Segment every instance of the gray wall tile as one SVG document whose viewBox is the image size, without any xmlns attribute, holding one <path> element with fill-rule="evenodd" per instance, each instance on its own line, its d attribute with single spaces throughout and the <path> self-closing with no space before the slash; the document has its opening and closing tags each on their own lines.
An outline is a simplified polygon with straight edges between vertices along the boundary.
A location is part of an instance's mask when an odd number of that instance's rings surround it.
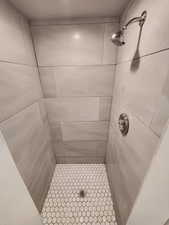
<svg viewBox="0 0 169 225">
<path fill-rule="evenodd" d="M 6 61 L 24 64 L 32 65 L 36 65 L 36 63 L 33 48 L 30 34 L 29 29 L 29 27 L 26 20 L 22 15 L 18 13 L 8 1 L 2 0 L 1 0 L 0 15 L 0 25 L 1 29 L 0 42 L 0 60 L 2 61 Z"/>
<path fill-rule="evenodd" d="M 17 166 L 18 170 L 19 170 L 24 181 L 27 186 L 38 209 L 41 209 L 43 200 L 41 201 L 42 194 L 45 187 L 49 184 L 46 179 L 52 172 L 54 168 L 55 164 L 53 164 L 53 168 L 51 171 L 51 164 L 53 161 L 49 160 L 48 151 L 51 151 L 51 147 L 50 138 L 47 134 L 48 132 L 47 128 L 41 117 L 40 111 L 38 102 L 34 104 L 5 121 L 0 124 L 0 128 L 6 140 L 13 157 Z M 41 187 L 41 182 L 45 185 Z M 44 177 L 43 174 L 42 169 L 44 169 Z M 48 176 L 45 175 L 48 170 Z M 39 186 L 36 180 L 40 183 Z M 46 165 L 48 161 L 48 165 Z"/>
<path fill-rule="evenodd" d="M 102 23 L 90 24 L 83 24 L 85 23 L 77 25 L 48 25 L 32 26 L 32 30 L 35 42 L 36 50 L 38 58 L 39 65 L 42 66 L 70 65 L 84 65 L 107 64 L 115 64 L 116 60 L 116 49 L 111 43 L 109 39 L 111 32 L 117 29 L 117 23 L 107 24 Z"/>
<path fill-rule="evenodd" d="M 169 119 L 169 103 L 168 98 L 165 97 L 167 96 L 161 96 L 161 98 L 159 99 L 156 112 L 154 114 L 153 118 L 151 122 L 150 127 L 158 136 L 161 136 L 166 127 L 168 119 Z"/>
<path fill-rule="evenodd" d="M 62 164 L 92 164 L 95 163 L 93 164 L 97 163 L 95 164 L 99 163 L 97 164 L 102 163 L 100 164 L 104 163 L 104 158 L 102 157 L 85 157 L 87 156 L 79 157 L 59 157 L 61 156 L 57 157 L 57 163 Z"/>
<path fill-rule="evenodd" d="M 67 123 L 65 122 L 61 122 L 62 135 L 63 141 L 84 140 L 101 140 L 99 141 L 107 140 L 108 128 L 108 120 L 107 122 L 103 121 L 98 121 L 100 122 L 71 122 Z"/>
<path fill-rule="evenodd" d="M 100 120 L 109 120 L 110 118 L 111 104 L 112 98 L 110 97 L 102 97 L 100 98 L 99 99 L 99 106 L 100 104 L 99 116 Z"/>
<path fill-rule="evenodd" d="M 169 71 L 168 60 L 169 53 L 168 49 L 169 43 L 168 38 L 169 34 L 166 28 L 168 25 L 168 14 L 167 10 L 169 2 L 165 0 L 162 5 L 158 1 L 155 5 L 153 0 L 141 0 L 139 1 L 131 1 L 129 6 L 123 14 L 121 24 L 125 24 L 130 18 L 140 15 L 143 10 L 147 10 L 148 15 L 142 31 L 139 49 L 136 48 L 138 42 L 139 28 L 137 24 L 129 27 L 125 33 L 126 44 L 118 49 L 118 57 L 115 78 L 111 115 L 111 126 L 108 145 L 107 156 L 107 164 L 109 177 L 112 191 L 119 213 L 121 219 L 120 224 L 126 224 L 128 218 L 134 205 L 145 177 L 149 170 L 148 170 L 153 157 L 156 153 L 159 142 L 159 137 L 163 132 L 169 117 L 168 90 Z M 126 137 L 122 137 L 119 131 L 118 124 L 119 115 L 124 112 L 129 115 L 130 123 L 129 133 Z M 157 12 L 159 16 L 157 21 Z M 110 156 L 113 158 L 110 162 Z M 137 60 L 133 59 L 137 56 Z M 157 33 L 159 34 L 157 39 Z"/>
<path fill-rule="evenodd" d="M 1 34 L 0 39 L 0 106 L 0 128 L 2 131 L 7 142 L 17 167 L 37 207 L 40 211 L 46 195 L 50 181 L 55 165 L 55 157 L 52 148 L 47 117 L 42 99 L 42 92 L 39 79 L 39 75 L 35 59 L 31 36 L 28 23 L 26 20 L 8 1 L 2 0 L 0 3 L 0 30 Z"/>
<path fill-rule="evenodd" d="M 114 76 L 114 66 L 116 59 L 116 49 L 111 43 L 109 39 L 112 31 L 116 30 L 118 26 L 117 21 L 113 23 L 108 24 L 103 20 L 93 23 L 76 20 L 75 24 L 69 21 L 67 25 L 63 24 L 58 24 L 54 20 L 51 25 L 43 21 L 32 27 L 32 31 L 39 65 L 43 91 L 45 96 L 45 105 L 47 110 L 50 123 L 51 133 L 57 158 L 64 155 L 58 155 L 67 153 L 62 162 L 82 162 L 82 157 L 91 162 L 96 162 L 97 155 L 96 146 L 98 146 L 98 152 L 103 146 L 100 158 L 103 163 L 105 156 L 105 146 L 98 143 L 105 143 L 107 139 L 108 126 L 108 122 L 110 118 L 110 113 Z M 92 152 L 92 160 L 88 159 L 88 152 Z"/>
<path fill-rule="evenodd" d="M 103 64 L 114 64 L 116 62 L 117 54 L 117 50 L 118 50 L 116 46 L 112 44 L 111 39 L 112 34 L 116 32 L 119 28 L 119 23 L 115 23 L 111 24 L 112 23 L 107 23 L 109 24 L 105 24 L 104 39 L 104 43 L 103 60 Z"/>
<path fill-rule="evenodd" d="M 169 2 L 168 0 L 164 0 L 162 6 L 160 1 L 157 1 L 155 5 L 153 0 L 142 0 L 138 1 L 135 1 L 131 2 L 130 7 L 126 9 L 126 11 L 123 15 L 122 20 L 122 24 L 124 24 L 131 18 L 141 15 L 142 11 L 147 10 L 148 13 L 147 18 L 142 31 L 141 38 L 138 55 L 142 56 L 148 54 L 157 52 L 163 49 L 167 49 L 169 46 L 169 39 L 167 38 L 169 35 L 168 29 L 165 28 L 169 26 L 168 13 Z M 139 34 L 139 25 L 136 24 L 129 27 L 129 29 L 125 33 L 125 37 L 126 45 L 125 45 L 119 49 L 118 58 L 118 62 L 120 62 L 126 60 L 132 60 L 136 53 L 136 48 L 138 40 Z M 159 15 L 159 16 L 157 20 L 157 15 Z M 158 38 L 154 38 L 158 35 Z"/>
<path fill-rule="evenodd" d="M 45 94 L 46 98 L 52 97 L 67 96 L 112 96 L 113 86 L 113 78 L 114 80 L 113 72 L 114 66 L 67 66 L 65 67 L 61 66 L 56 67 L 40 67 L 40 71 L 43 89 Z"/>
<path fill-rule="evenodd" d="M 132 113 L 136 116 L 148 126 L 150 125 L 152 118 L 158 107 L 159 102 L 161 101 L 160 96 L 163 95 L 163 88 L 164 84 L 167 88 L 168 71 L 169 73 L 168 63 L 169 51 L 165 51 L 160 53 L 145 57 L 142 58 L 139 62 L 139 67 L 136 71 L 132 71 L 131 66 L 131 62 L 128 62 L 117 65 L 116 74 L 117 77 L 116 82 L 116 95 L 121 105 L 129 108 Z"/>
<path fill-rule="evenodd" d="M 150 125 L 151 129 L 158 135 L 159 135 L 160 137 L 163 132 L 165 127 L 166 127 L 168 119 L 169 119 L 169 96 L 168 92 L 169 88 L 169 76 L 167 73 L 167 78 L 166 78 L 163 86 L 161 95 L 158 97 L 156 110 L 153 115 L 153 118 Z M 166 64 L 167 66 L 167 63 Z"/>
<path fill-rule="evenodd" d="M 109 140 L 107 148 L 106 161 L 107 173 L 112 194 L 112 196 L 114 201 L 114 205 L 116 213 L 118 224 L 126 224 L 126 222 L 130 212 L 132 206 L 130 197 L 125 184 L 123 180 L 123 177 L 120 168 L 119 164 L 118 151 L 118 147 L 119 146 L 115 145 L 116 139 L 117 138 L 115 135 L 114 130 L 110 125 Z"/>
<path fill-rule="evenodd" d="M 96 140 L 90 141 L 80 141 L 76 140 L 74 141 L 68 141 L 60 142 L 54 141 L 56 158 L 61 157 L 59 156 L 66 157 L 100 157 L 104 158 L 107 144 L 106 145 L 106 141 L 94 141 Z"/>
<path fill-rule="evenodd" d="M 88 25 L 84 24 L 79 25 L 70 25 L 48 26 L 40 26 L 32 27 L 32 31 L 33 31 L 36 49 L 38 60 L 40 66 L 46 66 L 67 65 L 80 65 L 101 64 L 102 60 L 103 43 L 102 42 L 104 29 L 104 25 L 100 24 L 90 24 Z"/>
<path fill-rule="evenodd" d="M 110 99 L 109 99 L 102 97 L 101 98 L 97 97 L 59 97 L 54 99 L 50 98 L 51 99 L 45 99 L 45 102 L 46 106 L 49 116 L 50 123 L 54 122 L 63 121 L 93 121 L 104 120 L 108 120 L 109 113 L 110 107 Z"/>
<path fill-rule="evenodd" d="M 0 105 L 1 109 L 0 114 L 0 121 L 2 121 L 8 118 L 23 109 L 28 106 L 42 97 L 42 93 L 39 80 L 37 69 L 36 67 L 32 67 L 10 63 L 8 63 L 0 62 L 0 74 L 1 72 L 0 81 Z"/>
</svg>

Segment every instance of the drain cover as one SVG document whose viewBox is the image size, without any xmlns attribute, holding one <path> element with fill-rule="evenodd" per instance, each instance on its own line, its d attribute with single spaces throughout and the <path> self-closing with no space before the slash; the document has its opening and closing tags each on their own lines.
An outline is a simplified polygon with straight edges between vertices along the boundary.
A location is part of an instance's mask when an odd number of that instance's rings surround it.
<svg viewBox="0 0 169 225">
<path fill-rule="evenodd" d="M 84 198 L 85 196 L 86 195 L 84 190 L 80 190 L 79 195 L 81 198 Z"/>
</svg>

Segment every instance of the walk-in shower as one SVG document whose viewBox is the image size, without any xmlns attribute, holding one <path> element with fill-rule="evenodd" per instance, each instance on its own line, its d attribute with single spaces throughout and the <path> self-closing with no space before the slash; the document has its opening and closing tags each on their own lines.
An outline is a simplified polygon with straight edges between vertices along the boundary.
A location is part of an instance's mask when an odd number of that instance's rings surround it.
<svg viewBox="0 0 169 225">
<path fill-rule="evenodd" d="M 144 24 L 146 20 L 147 14 L 146 10 L 145 12 L 144 10 L 141 15 L 142 16 L 136 17 L 135 17 L 131 19 L 118 31 L 112 35 L 111 39 L 114 44 L 118 46 L 121 46 L 125 44 L 124 37 L 124 31 L 127 30 L 127 29 L 130 24 L 138 22 L 140 27 L 142 27 Z"/>
<path fill-rule="evenodd" d="M 169 0 L 84 0 L 50 0 L 46 1 L 34 0 L 0 0 L 0 156 L 0 225 L 148 225 L 169 225 L 169 162 L 169 62 Z"/>
</svg>

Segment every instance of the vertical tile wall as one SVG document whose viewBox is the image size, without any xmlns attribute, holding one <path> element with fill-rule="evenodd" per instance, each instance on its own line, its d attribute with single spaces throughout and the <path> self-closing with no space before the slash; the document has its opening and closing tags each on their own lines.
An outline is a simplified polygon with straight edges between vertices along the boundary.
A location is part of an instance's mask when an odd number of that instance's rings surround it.
<svg viewBox="0 0 169 225">
<path fill-rule="evenodd" d="M 35 203 L 38 209 L 41 210 L 43 203 L 55 166 L 55 161 L 50 141 L 49 131 L 47 118 L 42 99 L 42 92 L 40 84 L 39 76 L 33 49 L 29 26 L 26 20 L 8 1 L 0 0 L 0 29 L 1 33 L 0 38 L 0 114 L 0 128 L 6 140 L 17 167 Z"/>
<path fill-rule="evenodd" d="M 57 162 L 70 163 L 77 163 L 86 162 L 90 163 L 99 162 L 104 162 L 108 131 L 110 110 L 114 77 L 114 67 L 116 60 L 116 47 L 112 45 L 110 41 L 111 33 L 117 29 L 118 25 L 117 19 L 89 20 L 57 21 L 32 21 L 32 30 L 35 46 L 39 67 L 43 90 L 45 95 L 45 104 L 48 113 Z"/>
<path fill-rule="evenodd" d="M 107 169 L 112 189 L 112 191 L 120 217 L 119 224 L 125 224 L 134 204 L 139 191 L 153 156 L 154 156 L 161 135 L 169 117 L 169 66 L 168 62 L 169 58 L 169 33 L 168 29 L 169 23 L 169 16 L 168 12 L 169 4 L 168 0 L 161 1 L 145 0 L 140 0 L 136 1 L 131 1 L 128 7 L 122 17 L 122 24 L 128 21 L 130 18 L 141 15 L 143 10 L 147 10 L 147 19 L 141 34 L 141 40 L 137 49 L 139 30 L 138 24 L 134 24 L 129 27 L 125 34 L 126 44 L 118 49 L 118 55 L 115 79 L 115 84 L 113 97 L 107 157 Z M 130 122 L 130 126 L 129 133 L 126 137 L 122 137 L 119 131 L 118 124 L 119 115 L 124 112 L 128 114 Z"/>
</svg>

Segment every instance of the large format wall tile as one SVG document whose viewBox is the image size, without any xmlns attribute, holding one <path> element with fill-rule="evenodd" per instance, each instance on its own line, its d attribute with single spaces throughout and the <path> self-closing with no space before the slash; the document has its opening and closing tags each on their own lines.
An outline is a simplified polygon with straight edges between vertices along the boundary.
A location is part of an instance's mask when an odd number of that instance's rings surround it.
<svg viewBox="0 0 169 225">
<path fill-rule="evenodd" d="M 123 175 L 123 179 L 131 200 L 131 203 L 134 204 L 136 198 L 141 184 L 146 174 L 147 170 L 148 169 L 152 159 L 157 149 L 159 139 L 146 127 L 135 118 L 134 117 L 130 118 L 130 126 L 131 128 L 127 137 L 123 140 L 122 136 L 121 138 L 117 138 L 118 156 L 119 166 L 121 171 Z"/>
<path fill-rule="evenodd" d="M 153 157 L 157 149 L 158 144 L 159 140 L 157 136 L 149 129 L 127 111 L 130 116 L 130 127 L 128 135 L 124 138 L 120 133 L 118 127 L 118 123 L 112 121 L 110 128 L 108 147 L 107 164 L 109 177 L 112 189 L 113 195 L 117 202 L 117 206 L 122 222 L 120 223 L 125 224 L 133 206 L 140 189 L 142 183 L 150 164 Z M 116 183 L 118 187 L 116 185 L 112 185 Z M 118 180 L 120 176 L 120 181 Z"/>
<path fill-rule="evenodd" d="M 88 121 L 99 120 L 99 108 L 100 110 L 99 102 L 99 98 L 86 98 L 64 97 L 65 98 L 45 99 L 45 102 L 47 110 L 49 116 L 49 120 L 52 124 L 52 122 L 63 121 Z"/>
<path fill-rule="evenodd" d="M 26 184 L 35 203 L 39 210 L 41 209 L 43 201 L 44 193 L 46 194 L 46 184 L 48 187 L 49 183 L 47 181 L 49 176 L 51 176 L 55 165 L 54 162 L 50 156 L 52 150 L 50 144 L 50 139 L 48 133 L 48 129 L 42 119 L 38 103 L 34 103 L 34 104 L 5 121 L 0 124 L 0 128 L 6 140 L 13 157 L 25 183 Z M 43 184 L 43 186 L 37 184 Z M 46 175 L 44 174 L 49 173 Z"/>
<path fill-rule="evenodd" d="M 100 111 L 99 116 L 100 120 L 108 120 L 108 122 L 110 118 L 111 104 L 112 98 L 110 97 L 101 97 L 100 99 L 99 97 Z"/>
<path fill-rule="evenodd" d="M 141 15 L 143 10 L 147 10 L 147 19 L 143 27 L 139 42 L 139 24 L 131 24 L 125 33 L 125 38 L 126 44 L 119 48 L 118 55 L 113 97 L 111 117 L 111 124 L 107 154 L 107 161 L 108 175 L 110 180 L 112 192 L 115 199 L 121 220 L 119 224 L 126 224 L 128 218 L 135 203 L 136 198 L 138 199 L 139 195 L 145 176 L 147 173 L 153 157 L 157 151 L 159 141 L 159 137 L 162 133 L 169 117 L 169 106 L 168 97 L 169 77 L 168 73 L 169 69 L 168 64 L 169 51 L 167 50 L 169 46 L 169 32 L 167 28 L 169 24 L 168 15 L 169 0 L 164 0 L 163 2 L 150 0 L 140 0 L 136 1 L 131 1 L 122 17 L 121 25 L 125 24 L 131 18 Z M 122 137 L 119 131 L 118 122 L 119 115 L 124 112 L 128 114 L 130 122 L 129 132 L 126 137 Z M 113 138 L 110 136 L 116 136 Z M 143 221 L 141 217 L 140 221 Z M 141 215 L 139 210 L 139 215 Z"/>
<path fill-rule="evenodd" d="M 46 25 L 38 26 L 32 26 L 32 30 L 35 42 L 36 50 L 38 58 L 39 65 L 42 66 L 71 65 L 84 65 L 107 64 L 115 64 L 116 56 L 116 48 L 112 44 L 110 40 L 111 31 L 115 31 L 117 27 L 117 23 L 103 24 L 91 24 L 69 25 L 54 25 L 44 26 Z"/>
<path fill-rule="evenodd" d="M 48 121 L 42 99 L 42 92 L 39 79 L 39 74 L 36 62 L 33 48 L 31 35 L 28 22 L 9 2 L 10 1 L 0 0 L 0 7 L 0 71 L 0 127 L 8 144 L 10 150 L 21 175 L 39 211 L 41 210 L 50 182 L 51 177 L 55 166 L 55 158 L 51 143 Z M 11 179 L 10 174 L 9 175 L 9 179 Z"/>
<path fill-rule="evenodd" d="M 60 97 L 53 99 L 45 99 L 45 102 L 49 117 L 49 119 L 51 123 L 61 121 L 93 121 L 104 120 L 108 120 L 111 102 L 111 98 L 107 98 L 101 97 L 102 98 L 96 97 L 64 97 L 62 98 Z"/>
<path fill-rule="evenodd" d="M 151 122 L 150 127 L 158 136 L 161 136 L 166 127 L 168 119 L 169 119 L 169 99 L 165 96 L 161 96 L 161 97 L 158 102 L 157 107 L 157 109 L 155 113 L 154 114 L 153 118 Z"/>
<path fill-rule="evenodd" d="M 0 27 L 1 31 L 0 40 L 0 60 L 3 61 L 7 61 L 24 64 L 35 65 L 36 65 L 36 63 L 33 48 L 30 34 L 29 27 L 26 20 L 24 19 L 22 15 L 17 12 L 10 4 L 9 2 L 5 0 L 1 0 L 0 5 Z"/>
<path fill-rule="evenodd" d="M 56 161 L 57 163 L 66 164 L 103 164 L 104 162 L 104 158 L 102 157 L 97 156 L 91 157 L 92 156 L 88 157 L 87 156 L 79 157 L 76 156 L 70 157 L 71 156 L 67 157 L 61 157 L 63 156 L 59 157 L 61 156 L 57 157 Z"/>
<path fill-rule="evenodd" d="M 131 62 L 128 62 L 117 65 L 114 93 L 113 97 L 111 123 L 113 127 L 112 134 L 116 133 L 116 136 L 113 141 L 113 147 L 108 147 L 108 151 L 114 152 L 116 149 L 116 153 L 113 153 L 113 158 L 117 160 L 116 172 L 111 170 L 109 176 L 113 181 L 118 180 L 117 174 L 119 174 L 120 172 L 122 189 L 123 194 L 117 191 L 115 186 L 113 191 L 116 192 L 114 195 L 122 218 L 125 217 L 123 224 L 125 224 L 137 197 L 142 183 L 150 165 L 152 158 L 156 152 L 159 141 L 159 139 L 155 133 L 160 135 L 166 123 L 169 116 L 168 103 L 168 67 L 167 65 L 168 51 L 160 53 L 142 58 L 139 63 L 140 63 L 139 67 L 137 71 L 131 71 Z M 129 134 L 126 137 L 122 137 L 119 131 L 118 122 L 119 115 L 123 112 L 129 114 L 130 124 Z M 126 209 L 122 210 L 119 201 L 119 193 L 123 199 L 124 205 L 128 206 Z M 111 140 L 109 137 L 109 143 Z"/>
<path fill-rule="evenodd" d="M 127 192 L 124 183 L 123 185 L 123 181 L 121 173 L 117 165 L 113 166 L 111 164 L 107 164 L 107 170 L 109 182 L 111 190 L 113 190 L 112 195 L 113 199 L 115 204 L 114 205 L 117 217 L 118 224 L 123 225 L 125 225 L 127 221 L 129 214 L 131 210 L 131 204 L 130 199 Z"/>
<path fill-rule="evenodd" d="M 55 26 L 36 26 L 32 28 L 33 33 L 35 42 L 36 49 L 38 60 L 40 66 L 46 66 L 67 65 L 74 65 L 97 64 L 101 64 L 102 58 L 103 39 L 104 25 L 97 24 L 93 24 L 87 25 L 83 24 L 83 25 L 63 25 Z"/>
<path fill-rule="evenodd" d="M 77 157 L 76 162 L 80 163 L 83 157 L 86 159 L 86 157 L 92 157 L 92 161 L 89 162 L 93 162 L 97 163 L 98 161 L 98 157 L 103 159 L 99 162 L 103 162 L 105 156 L 108 131 L 108 121 L 99 121 L 95 122 L 63 122 L 51 123 L 50 126 L 51 126 L 52 140 L 54 144 L 55 154 L 56 154 L 56 158 L 58 161 L 58 157 L 68 158 L 63 160 L 62 162 L 67 162 L 71 163 L 72 156 L 73 157 Z M 68 157 L 70 157 L 69 161 Z M 60 162 L 61 158 L 58 162 Z"/>
<path fill-rule="evenodd" d="M 135 160 L 135 156 L 132 151 L 133 151 L 132 148 L 126 145 L 116 137 L 115 142 L 114 144 L 116 149 L 118 149 L 118 153 L 117 160 L 119 170 L 121 174 L 121 176 L 122 182 L 125 187 L 126 193 L 128 193 L 128 197 L 129 201 L 128 203 L 129 205 L 129 202 L 131 207 L 134 202 L 138 193 L 140 185 L 140 181 L 139 170 L 137 167 L 137 160 Z"/>
<path fill-rule="evenodd" d="M 137 1 L 132 1 L 130 6 L 123 15 L 122 24 L 126 22 L 131 18 L 141 15 L 142 11 L 147 10 L 147 19 L 145 23 L 142 31 L 140 45 L 139 50 L 136 54 L 138 38 L 139 36 L 139 25 L 137 24 L 131 25 L 125 33 L 125 37 L 126 43 L 123 47 L 120 47 L 118 57 L 118 62 L 126 60 L 131 60 L 135 55 L 141 56 L 159 51 L 163 49 L 169 48 L 169 32 L 167 28 L 169 25 L 168 14 L 169 0 L 163 0 L 163 2 L 161 5 L 161 1 L 156 1 L 154 5 L 154 0 L 139 0 Z"/>
<path fill-rule="evenodd" d="M 161 96 L 165 94 L 164 92 L 168 89 L 168 81 L 169 73 L 168 63 L 169 51 L 165 51 L 160 53 L 145 57 L 135 62 L 140 64 L 138 69 L 136 71 L 132 71 L 131 62 L 128 62 L 117 65 L 116 74 L 116 78 L 115 91 L 116 101 L 119 101 L 121 106 L 126 107 L 144 123 L 149 126 L 151 122 L 154 115 L 159 107 L 161 100 L 162 102 Z M 163 92 L 163 89 L 164 84 L 166 88 Z M 165 113 L 168 114 L 168 109 Z M 162 108 L 159 110 L 164 111 Z"/>
<path fill-rule="evenodd" d="M 115 207 L 118 224 L 126 224 L 126 222 L 130 212 L 132 206 L 130 197 L 125 184 L 123 180 L 123 176 L 121 172 L 120 167 L 118 152 L 119 151 L 116 140 L 117 139 L 117 135 L 115 135 L 114 128 L 113 129 L 111 125 L 110 127 L 109 134 L 109 141 L 107 147 L 106 161 L 107 171 L 108 177 L 113 199 L 114 199 L 114 207 Z"/>
<path fill-rule="evenodd" d="M 61 157 L 100 157 L 104 158 L 107 144 L 106 145 L 106 141 L 68 141 L 60 142 L 54 141 L 56 158 L 60 156 Z"/>
<path fill-rule="evenodd" d="M 41 211 L 44 203 L 44 201 L 46 198 L 53 174 L 55 168 L 56 162 L 54 153 L 51 150 L 51 144 L 49 141 L 47 146 L 46 144 L 46 148 L 44 153 L 40 155 L 39 154 L 38 164 L 37 162 L 34 166 L 34 170 L 32 172 L 34 175 L 34 179 L 31 180 L 29 187 L 30 191 L 32 190 L 32 197 L 37 206 L 39 210 L 40 211 Z"/>
<path fill-rule="evenodd" d="M 117 53 L 117 46 L 114 45 L 111 41 L 111 37 L 113 33 L 117 32 L 117 31 L 119 28 L 119 23 L 107 23 L 106 25 L 105 23 L 104 39 L 104 43 L 103 60 L 103 64 L 112 64 L 116 63 Z"/>
<path fill-rule="evenodd" d="M 42 97 L 42 93 L 39 80 L 37 68 L 35 67 L 30 67 L 28 66 L 9 63 L 6 63 L 0 62 L 0 75 L 1 73 L 0 80 L 0 109 L 1 107 L 0 114 L 0 121 L 2 121 L 8 118 L 26 107 Z"/>
<path fill-rule="evenodd" d="M 102 140 L 107 140 L 108 130 L 109 121 L 94 121 L 88 122 L 89 121 L 86 122 L 55 122 L 50 123 L 50 125 L 52 133 L 52 139 L 56 141 L 72 141 L 77 140 L 81 141 L 90 140 L 99 140 L 104 141 Z"/>
<path fill-rule="evenodd" d="M 164 83 L 161 96 L 158 99 L 157 105 L 157 109 L 153 116 L 153 118 L 151 122 L 151 126 L 150 126 L 153 131 L 160 136 L 163 132 L 169 118 L 169 73 Z"/>
<path fill-rule="evenodd" d="M 41 67 L 40 72 L 43 90 L 46 98 L 52 97 L 65 96 L 112 96 L 113 87 L 114 71 L 114 66 L 68 66 L 64 67 L 61 66 L 57 67 Z"/>
<path fill-rule="evenodd" d="M 98 122 L 68 122 L 70 123 L 63 122 L 61 123 L 62 135 L 63 141 L 83 140 L 101 140 L 99 141 L 107 140 L 108 122 L 104 121 L 100 121 Z"/>
<path fill-rule="evenodd" d="M 110 111 L 114 78 L 114 65 L 116 62 L 116 47 L 110 42 L 111 33 L 115 31 L 118 27 L 117 21 L 114 22 L 102 19 L 101 20 L 90 23 L 83 20 L 76 20 L 76 22 L 67 23 L 55 21 L 42 21 L 39 23 L 32 25 L 32 30 L 39 67 L 42 86 L 45 97 L 45 104 L 48 114 L 50 125 L 52 138 L 55 148 L 57 162 L 67 163 L 88 162 L 104 162 L 105 150 L 105 145 L 99 144 L 100 142 L 105 144 L 107 138 L 108 126 L 108 122 L 110 118 Z M 102 147 L 102 154 L 97 157 L 96 145 L 100 151 Z M 88 152 L 90 150 L 92 154 L 90 159 Z"/>
</svg>

